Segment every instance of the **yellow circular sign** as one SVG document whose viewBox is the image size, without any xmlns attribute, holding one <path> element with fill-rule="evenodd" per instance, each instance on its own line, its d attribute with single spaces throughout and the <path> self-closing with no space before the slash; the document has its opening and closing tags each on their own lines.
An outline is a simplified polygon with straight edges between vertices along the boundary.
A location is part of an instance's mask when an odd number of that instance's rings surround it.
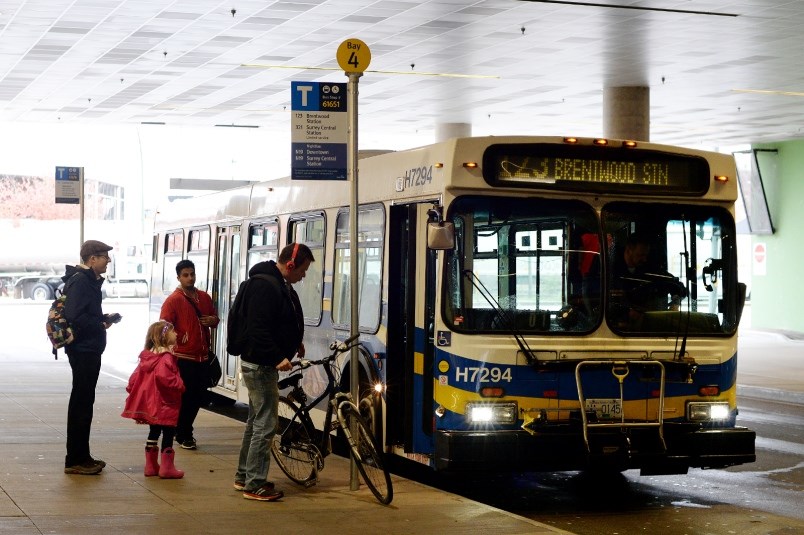
<svg viewBox="0 0 804 535">
<path fill-rule="evenodd" d="M 443 360 L 438 362 L 438 368 L 441 373 L 445 373 L 449 371 L 450 367 L 449 362 Z"/>
<path fill-rule="evenodd" d="M 339 66 L 346 72 L 356 72 L 360 73 L 364 72 L 369 65 L 371 60 L 371 53 L 369 47 L 362 40 L 351 38 L 342 42 L 338 47 L 336 56 Z"/>
</svg>

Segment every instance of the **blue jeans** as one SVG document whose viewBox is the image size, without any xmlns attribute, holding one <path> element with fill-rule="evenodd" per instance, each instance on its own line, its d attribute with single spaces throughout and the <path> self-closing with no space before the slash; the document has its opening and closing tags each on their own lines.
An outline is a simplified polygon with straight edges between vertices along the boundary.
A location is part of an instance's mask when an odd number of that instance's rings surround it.
<svg viewBox="0 0 804 535">
<path fill-rule="evenodd" d="M 278 416 L 278 371 L 273 367 L 241 362 L 243 382 L 248 390 L 249 404 L 249 411 L 240 451 L 237 471 L 235 477 L 235 481 L 245 481 L 244 491 L 256 490 L 266 483 L 269 466 L 269 446 L 276 432 Z"/>
</svg>

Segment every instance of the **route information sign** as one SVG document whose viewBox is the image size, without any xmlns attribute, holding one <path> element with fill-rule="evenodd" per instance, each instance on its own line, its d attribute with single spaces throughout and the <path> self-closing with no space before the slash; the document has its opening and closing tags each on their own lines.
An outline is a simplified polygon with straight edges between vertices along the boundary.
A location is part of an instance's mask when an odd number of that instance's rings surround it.
<svg viewBox="0 0 804 535">
<path fill-rule="evenodd" d="M 295 180 L 347 180 L 347 149 L 348 127 L 347 106 L 347 83 L 306 82 L 291 82 L 291 91 L 292 135 L 291 178 Z"/>
<path fill-rule="evenodd" d="M 80 204 L 81 183 L 83 180 L 83 167 L 67 167 L 57 166 L 55 173 L 55 202 L 67 204 Z"/>
</svg>

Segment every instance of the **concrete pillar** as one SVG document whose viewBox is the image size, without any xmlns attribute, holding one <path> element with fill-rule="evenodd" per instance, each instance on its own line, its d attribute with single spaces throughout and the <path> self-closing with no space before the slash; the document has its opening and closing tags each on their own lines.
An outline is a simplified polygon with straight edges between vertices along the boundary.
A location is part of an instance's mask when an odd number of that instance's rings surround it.
<svg viewBox="0 0 804 535">
<path fill-rule="evenodd" d="M 440 142 L 451 138 L 462 137 L 470 137 L 472 132 L 471 124 L 467 123 L 441 123 L 436 124 L 435 135 L 435 142 Z"/>
<path fill-rule="evenodd" d="M 603 131 L 606 138 L 635 140 L 640 141 L 649 141 L 650 121 L 650 87 L 609 87 L 604 89 L 603 108 Z"/>
</svg>

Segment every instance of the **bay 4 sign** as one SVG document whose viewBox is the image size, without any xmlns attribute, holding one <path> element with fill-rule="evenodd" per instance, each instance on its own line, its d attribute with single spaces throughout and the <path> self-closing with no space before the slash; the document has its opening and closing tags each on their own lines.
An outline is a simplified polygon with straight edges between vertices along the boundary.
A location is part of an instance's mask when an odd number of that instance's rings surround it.
<svg viewBox="0 0 804 535">
<path fill-rule="evenodd" d="M 348 132 L 347 105 L 347 83 L 301 82 L 291 82 L 292 130 L 292 163 L 291 178 L 298 180 L 347 180 L 347 142 Z"/>
</svg>

